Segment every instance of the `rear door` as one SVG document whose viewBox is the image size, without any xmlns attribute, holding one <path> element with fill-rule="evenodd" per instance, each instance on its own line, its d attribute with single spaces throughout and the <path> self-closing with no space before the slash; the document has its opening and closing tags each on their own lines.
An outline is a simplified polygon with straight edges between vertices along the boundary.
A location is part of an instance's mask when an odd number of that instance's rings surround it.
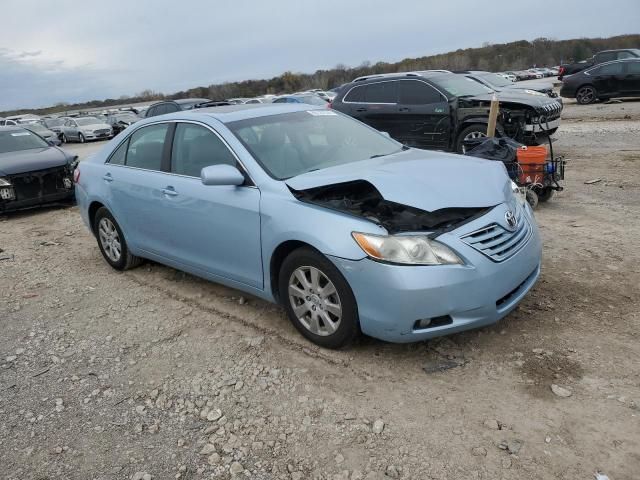
<svg viewBox="0 0 640 480">
<path fill-rule="evenodd" d="M 117 221 L 122 225 L 128 242 L 140 249 L 159 255 L 166 256 L 167 239 L 174 234 L 175 227 L 166 211 L 162 207 L 162 202 L 165 197 L 164 189 L 167 184 L 168 173 L 162 171 L 168 168 L 168 153 L 165 149 L 166 139 L 170 137 L 173 123 L 160 123 L 142 127 L 135 131 L 110 157 L 103 180 L 112 192 L 111 199 L 113 213 Z"/>
<path fill-rule="evenodd" d="M 621 88 L 623 95 L 640 95 L 640 60 L 631 60 L 624 63 L 625 70 Z"/>
<path fill-rule="evenodd" d="M 363 85 L 359 85 L 350 90 L 344 98 L 342 103 L 349 106 L 348 110 L 350 115 L 378 130 L 387 133 L 398 141 L 403 142 L 402 131 L 398 128 L 397 91 L 397 81 L 392 80 L 375 82 Z"/>
<path fill-rule="evenodd" d="M 449 145 L 450 131 L 450 108 L 446 98 L 432 86 L 420 80 L 414 79 L 398 80 L 398 103 L 397 107 L 398 115 L 397 128 L 404 139 L 403 143 L 412 147 L 428 149 L 445 149 Z"/>
<path fill-rule="evenodd" d="M 590 72 L 590 73 L 593 78 L 593 83 L 599 96 L 602 97 L 619 95 L 622 87 L 624 72 L 624 67 L 622 62 L 613 62 L 607 64 L 601 65 Z"/>
</svg>

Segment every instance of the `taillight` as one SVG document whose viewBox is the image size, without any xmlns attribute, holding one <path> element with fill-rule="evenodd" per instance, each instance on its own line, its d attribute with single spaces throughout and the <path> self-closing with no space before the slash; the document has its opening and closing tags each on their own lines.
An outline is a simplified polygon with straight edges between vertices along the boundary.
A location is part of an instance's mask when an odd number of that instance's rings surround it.
<svg viewBox="0 0 640 480">
<path fill-rule="evenodd" d="M 327 107 L 328 109 L 332 109 L 332 102 L 328 102 Z"/>
<path fill-rule="evenodd" d="M 81 173 L 79 168 L 76 168 L 73 173 L 73 179 L 74 183 L 78 183 L 79 182 L 80 174 Z"/>
</svg>

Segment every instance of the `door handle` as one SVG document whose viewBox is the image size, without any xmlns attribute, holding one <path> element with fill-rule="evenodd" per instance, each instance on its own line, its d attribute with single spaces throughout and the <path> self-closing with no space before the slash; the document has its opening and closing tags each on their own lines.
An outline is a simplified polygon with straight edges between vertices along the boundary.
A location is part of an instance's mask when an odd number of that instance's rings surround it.
<svg viewBox="0 0 640 480">
<path fill-rule="evenodd" d="M 103 176 L 103 180 L 107 182 L 112 182 L 113 180 L 112 174 L 108 173 Z"/>
<path fill-rule="evenodd" d="M 162 193 L 167 196 L 177 196 L 178 194 L 172 186 L 167 186 L 166 188 L 162 189 Z"/>
<path fill-rule="evenodd" d="M 400 107 L 399 110 L 401 112 L 406 112 L 410 111 L 410 108 L 406 107 Z"/>
<path fill-rule="evenodd" d="M 358 108 L 357 107 L 356 112 L 365 112 L 369 109 L 362 107 Z"/>
</svg>

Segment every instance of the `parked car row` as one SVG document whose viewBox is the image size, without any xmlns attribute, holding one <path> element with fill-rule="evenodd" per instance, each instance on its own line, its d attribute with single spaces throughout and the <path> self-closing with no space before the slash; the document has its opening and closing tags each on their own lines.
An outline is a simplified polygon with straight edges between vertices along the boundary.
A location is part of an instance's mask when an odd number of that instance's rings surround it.
<svg viewBox="0 0 640 480">
<path fill-rule="evenodd" d="M 598 100 L 606 101 L 612 98 L 629 97 L 640 97 L 640 58 L 628 58 L 597 64 L 573 74 L 564 76 L 560 92 L 561 96 L 568 98 L 575 98 L 579 104 L 585 105 L 593 103 Z"/>
</svg>

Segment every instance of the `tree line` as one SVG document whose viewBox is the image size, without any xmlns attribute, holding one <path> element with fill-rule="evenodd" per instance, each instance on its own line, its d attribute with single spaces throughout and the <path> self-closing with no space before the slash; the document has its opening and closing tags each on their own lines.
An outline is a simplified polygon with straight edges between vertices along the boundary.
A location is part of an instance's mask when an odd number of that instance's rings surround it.
<svg viewBox="0 0 640 480">
<path fill-rule="evenodd" d="M 366 61 L 355 68 L 340 64 L 329 70 L 318 70 L 313 73 L 296 73 L 288 71 L 269 79 L 249 80 L 196 87 L 183 91 L 167 94 L 146 90 L 134 96 L 124 96 L 117 99 L 94 100 L 82 103 L 60 104 L 45 108 L 5 112 L 0 114 L 5 116 L 21 113 L 47 114 L 67 110 L 78 110 L 105 107 L 164 99 L 175 99 L 193 97 L 220 100 L 236 97 L 253 97 L 265 94 L 278 94 L 318 88 L 326 90 L 347 83 L 356 77 L 378 73 L 390 73 L 432 69 L 504 71 L 525 69 L 534 66 L 553 66 L 589 58 L 600 50 L 630 48 L 640 48 L 640 33 L 606 38 L 586 38 L 566 40 L 556 40 L 548 38 L 538 38 L 532 41 L 523 40 L 502 44 L 484 44 L 478 48 L 459 49 L 452 52 L 415 58 L 407 58 L 394 63 L 382 62 L 373 63 Z"/>
</svg>

